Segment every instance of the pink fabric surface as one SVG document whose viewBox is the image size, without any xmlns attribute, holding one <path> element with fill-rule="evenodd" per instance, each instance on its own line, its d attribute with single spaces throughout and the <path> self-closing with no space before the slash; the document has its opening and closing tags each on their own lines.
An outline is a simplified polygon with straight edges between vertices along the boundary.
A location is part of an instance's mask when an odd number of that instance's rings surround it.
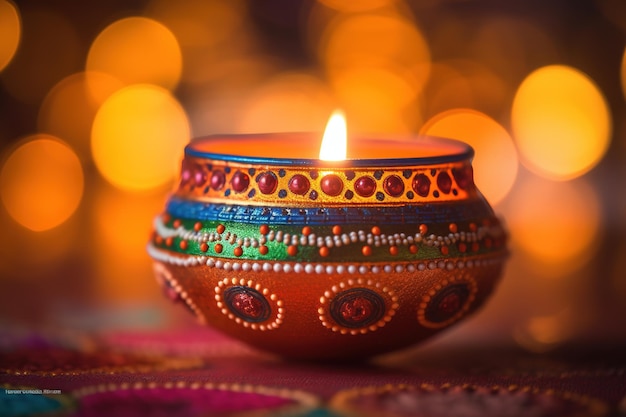
<svg viewBox="0 0 626 417">
<path fill-rule="evenodd" d="M 36 331 L 13 327 L 2 331 L 2 354 L 0 358 L 0 381 L 4 389 L 0 394 L 0 415 L 19 416 L 54 411 L 57 415 L 78 416 L 214 415 L 235 416 L 264 415 L 315 416 L 382 415 L 397 416 L 443 416 L 448 415 L 475 416 L 546 416 L 609 415 L 618 411 L 626 393 L 625 357 L 619 350 L 601 353 L 579 350 L 550 355 L 533 355 L 514 349 L 462 349 L 447 351 L 421 349 L 412 354 L 366 363 L 313 363 L 288 361 L 255 351 L 208 328 L 192 326 L 181 330 L 121 331 L 105 331 L 97 333 L 66 333 L 52 329 Z"/>
</svg>

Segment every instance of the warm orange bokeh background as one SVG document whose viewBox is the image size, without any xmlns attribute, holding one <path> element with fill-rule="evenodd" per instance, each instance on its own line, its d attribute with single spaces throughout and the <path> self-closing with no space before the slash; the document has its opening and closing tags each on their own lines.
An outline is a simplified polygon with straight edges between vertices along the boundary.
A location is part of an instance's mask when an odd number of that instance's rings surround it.
<svg viewBox="0 0 626 417">
<path fill-rule="evenodd" d="M 474 167 L 477 185 L 509 226 L 512 254 L 503 283 L 482 313 L 435 341 L 513 343 L 532 351 L 545 352 L 569 342 L 598 343 L 626 339 L 623 319 L 626 315 L 626 77 L 626 17 L 615 1 L 600 0 L 541 2 L 480 2 L 385 0 L 267 0 L 97 1 L 81 6 L 62 1 L 0 2 L 0 289 L 0 325 L 12 322 L 65 323 L 77 312 L 96 323 L 141 327 L 170 323 L 172 308 L 160 296 L 145 249 L 153 216 L 160 211 L 174 182 L 184 145 L 191 137 L 217 133 L 322 131 L 334 108 L 344 109 L 349 133 L 356 135 L 398 135 L 427 134 L 461 139 L 476 148 Z M 124 319 L 106 311 L 123 311 Z"/>
</svg>

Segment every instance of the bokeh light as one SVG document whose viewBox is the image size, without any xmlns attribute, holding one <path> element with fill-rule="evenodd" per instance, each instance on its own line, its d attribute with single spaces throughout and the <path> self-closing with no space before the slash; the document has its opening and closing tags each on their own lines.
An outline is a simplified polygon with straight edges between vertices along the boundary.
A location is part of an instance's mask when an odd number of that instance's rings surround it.
<svg viewBox="0 0 626 417">
<path fill-rule="evenodd" d="M 237 131 L 246 133 L 263 132 L 322 131 L 334 106 L 330 91 L 318 78 L 308 74 L 295 72 L 282 74 L 270 80 L 250 94 L 246 104 L 239 108 L 239 121 Z"/>
<path fill-rule="evenodd" d="M 544 353 L 552 350 L 563 344 L 576 335 L 585 324 L 581 319 L 580 315 L 575 314 L 571 307 L 567 307 L 551 314 L 531 317 L 524 323 L 514 329 L 513 336 L 517 343 L 527 350 L 537 353 Z"/>
<path fill-rule="evenodd" d="M 151 259 L 145 255 L 146 237 L 150 235 L 153 217 L 163 209 L 163 196 L 161 192 L 139 193 L 120 190 L 105 183 L 99 185 L 94 191 L 94 204 L 93 217 L 94 235 L 98 237 L 94 248 L 96 269 L 95 284 L 98 296 L 104 300 L 113 300 L 138 302 L 159 296 L 160 290 L 154 282 Z"/>
<path fill-rule="evenodd" d="M 545 33 L 531 22 L 523 18 L 508 16 L 494 16 L 483 21 L 477 28 L 469 43 L 467 50 L 472 59 L 489 68 L 512 85 L 517 84 L 527 74 L 528 68 L 533 68 L 538 63 L 547 63 L 552 62 L 559 57 L 559 52 L 552 39 Z"/>
<path fill-rule="evenodd" d="M 419 99 L 430 70 L 430 52 L 427 44 L 412 16 L 404 10 L 388 7 L 366 13 L 348 14 L 339 14 L 322 22 L 311 18 L 309 31 L 322 33 L 316 46 L 318 55 L 339 102 L 339 106 L 345 110 L 352 131 L 363 132 L 408 133 L 422 123 Z"/>
<path fill-rule="evenodd" d="M 21 35 L 21 22 L 18 10 L 12 2 L 7 0 L 0 0 L 0 71 L 2 71 L 9 63 L 13 57 L 18 47 Z"/>
<path fill-rule="evenodd" d="M 541 68 L 530 74 L 519 87 L 514 100 L 511 117 L 513 131 L 524 164 L 537 174 L 553 179 L 570 179 L 583 174 L 593 168 L 604 155 L 609 145 L 611 132 L 611 115 L 605 99 L 594 82 L 581 72 L 573 68 L 565 66 L 554 65 Z"/>
<path fill-rule="evenodd" d="M 188 83 L 201 84 L 214 79 L 228 72 L 229 62 L 236 55 L 250 55 L 252 48 L 246 48 L 247 43 L 250 39 L 250 27 L 247 20 L 247 6 L 244 0 L 216 1 L 194 0 L 182 0 L 174 2 L 167 0 L 151 0 L 146 7 L 144 14 L 162 23 L 170 29 L 178 41 L 184 58 L 182 81 Z"/>
<path fill-rule="evenodd" d="M 509 96 L 512 92 L 510 88 L 500 76 L 478 62 L 462 59 L 451 60 L 434 62 L 431 67 L 430 76 L 424 91 L 424 116 L 433 116 L 441 112 L 457 108 L 469 108 L 499 117 L 509 110 L 502 104 L 507 101 Z"/>
<path fill-rule="evenodd" d="M 466 142 L 475 149 L 475 158 L 473 162 L 475 181 L 478 187 L 491 204 L 496 204 L 506 196 L 515 182 L 518 170 L 518 160 L 517 153 L 509 133 L 497 122 L 485 114 L 469 109 L 454 109 L 439 114 L 432 118 L 422 126 L 420 133 L 428 135 L 452 138 Z"/>
<path fill-rule="evenodd" d="M 116 21 L 103 30 L 92 43 L 87 59 L 86 70 L 107 73 L 117 78 L 126 84 L 143 83 L 155 84 L 172 90 L 179 82 L 182 70 L 182 57 L 180 47 L 176 38 L 168 28 L 155 20 L 143 17 L 130 17 Z"/>
<path fill-rule="evenodd" d="M 55 10 L 30 5 L 26 2 L 20 9 L 22 25 L 22 32 L 19 47 L 11 62 L 0 75 L 0 80 L 4 89 L 12 96 L 24 103 L 38 105 L 49 89 L 59 80 L 67 75 L 77 71 L 81 68 L 81 43 L 76 29 L 68 18 Z"/>
<path fill-rule="evenodd" d="M 2 167 L 0 174 L 0 194 L 4 205 L 13 219 L 28 229 L 35 231 L 44 231 L 55 227 L 67 220 L 76 210 L 82 198 L 84 184 L 83 171 L 78 157 L 69 146 L 51 135 L 40 134 L 30 136 L 8 156 Z"/>
<path fill-rule="evenodd" d="M 336 73 L 352 67 L 368 67 L 385 68 L 396 71 L 419 88 L 427 78 L 430 61 L 430 52 L 427 44 L 422 34 L 418 29 L 416 24 L 408 15 L 397 12 L 386 12 L 351 15 L 341 15 L 337 17 L 329 24 L 319 45 L 319 55 L 331 77 Z"/>
<path fill-rule="evenodd" d="M 352 131 L 360 133 L 408 133 L 415 130 L 422 122 L 421 114 L 417 100 L 417 94 L 405 80 L 392 72 L 376 68 L 351 68 L 344 71 L 337 73 L 333 81 L 333 85 L 339 104 L 345 111 L 350 122 L 349 126 Z"/>
<path fill-rule="evenodd" d="M 346 13 L 358 13 L 377 9 L 394 4 L 397 0 L 367 0 L 355 1 L 333 0 L 318 0 L 318 2 L 329 8 Z"/>
<path fill-rule="evenodd" d="M 483 312 L 450 334 L 457 341 L 490 346 L 502 342 L 541 352 L 583 341 L 626 336 L 611 320 L 626 314 L 626 192 L 621 192 L 621 179 L 626 178 L 626 0 L 599 0 L 551 3 L 381 0 L 278 0 L 261 3 L 253 0 L 154 0 L 95 2 L 0 0 L 0 254 L 0 317 L 11 317 L 10 304 L 18 317 L 39 309 L 43 323 L 55 322 L 54 305 L 79 305 L 90 310 L 121 299 L 136 308 L 144 301 L 162 302 L 145 248 L 154 215 L 162 211 L 165 197 L 178 177 L 184 147 L 192 135 L 300 131 L 322 131 L 333 109 L 344 109 L 350 138 L 398 136 L 411 140 L 418 132 L 462 140 L 476 149 L 473 168 L 477 185 L 507 226 L 510 253 L 504 278 Z"/>
<path fill-rule="evenodd" d="M 602 218 L 597 194 L 588 182 L 581 178 L 566 182 L 554 181 L 535 176 L 529 176 L 521 181 L 507 201 L 506 216 L 514 248 L 519 249 L 532 260 L 528 264 L 538 276 L 558 278 L 565 276 L 583 266 L 594 254 L 595 243 L 599 237 Z"/>
<path fill-rule="evenodd" d="M 93 121 L 97 111 L 102 103 L 114 92 L 124 86 L 120 81 L 107 74 L 94 72 L 82 72 L 68 76 L 55 85 L 46 96 L 41 105 L 38 116 L 37 125 L 39 131 L 46 132 L 62 138 L 72 146 L 83 160 L 90 158 L 90 138 Z"/>
<path fill-rule="evenodd" d="M 100 108 L 94 120 L 91 141 L 92 155 L 98 169 L 107 180 L 118 187 L 137 190 L 154 188 L 165 184 L 172 180 L 177 173 L 184 146 L 189 141 L 190 131 L 186 113 L 175 98 L 166 90 L 160 87 L 146 84 L 138 84 L 123 88 L 109 97 Z"/>
<path fill-rule="evenodd" d="M 174 3 L 167 0 L 152 0 L 146 8 L 145 14 L 153 17 L 168 27 L 174 34 L 183 48 L 204 48 L 213 46 L 236 35 L 236 31 L 241 28 L 245 21 L 246 5 L 242 0 L 233 0 L 226 2 L 198 0 L 182 0 Z"/>
</svg>

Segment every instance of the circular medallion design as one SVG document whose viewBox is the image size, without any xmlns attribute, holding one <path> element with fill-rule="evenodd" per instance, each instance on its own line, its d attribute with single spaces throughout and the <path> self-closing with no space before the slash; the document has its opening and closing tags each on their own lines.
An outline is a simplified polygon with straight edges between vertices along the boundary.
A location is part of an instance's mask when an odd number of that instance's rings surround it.
<svg viewBox="0 0 626 417">
<path fill-rule="evenodd" d="M 201 323 L 205 323 L 206 319 L 188 294 L 179 284 L 174 278 L 168 268 L 161 263 L 155 262 L 153 265 L 153 270 L 155 277 L 163 292 L 165 297 L 175 303 L 179 303 L 186 307 Z"/>
<path fill-rule="evenodd" d="M 429 328 L 440 328 L 448 326 L 458 320 L 468 312 L 474 299 L 477 291 L 475 280 L 465 277 L 444 280 L 433 287 L 422 297 L 422 301 L 419 306 L 417 317 L 420 324 Z"/>
<path fill-rule="evenodd" d="M 330 304 L 329 312 L 331 316 L 336 322 L 345 327 L 352 328 L 358 328 L 368 326 L 378 321 L 383 317 L 385 305 L 383 298 L 373 291 L 366 288 L 353 288 L 337 294 Z"/>
<path fill-rule="evenodd" d="M 238 317 L 248 322 L 253 323 L 263 322 L 268 319 L 271 313 L 271 309 L 269 304 L 262 294 L 252 288 L 244 286 L 234 286 L 225 290 L 223 296 L 225 304 L 230 311 Z"/>
<path fill-rule="evenodd" d="M 446 383 L 439 386 L 423 383 L 419 385 L 393 385 L 357 387 L 338 392 L 330 401 L 331 408 L 338 411 L 343 415 L 357 415 L 366 417 L 392 415 L 396 417 L 421 416 L 437 416 L 458 415 L 491 417 L 504 415 L 512 417 L 531 416 L 605 416 L 608 406 L 598 399 L 550 389 L 543 390 L 536 387 L 512 385 L 505 387 L 498 386 L 454 385 Z M 450 413 L 450 410 L 464 410 L 457 413 Z"/>
<path fill-rule="evenodd" d="M 284 311 L 283 301 L 279 299 L 277 295 L 273 293 L 268 289 L 263 287 L 259 284 L 249 280 L 233 278 L 224 278 L 215 288 L 215 298 L 217 306 L 224 315 L 245 327 L 254 330 L 259 330 L 263 331 L 277 328 L 283 323 Z"/>
<path fill-rule="evenodd" d="M 112 415 L 145 415 L 202 416 L 217 415 L 226 416 L 297 415 L 308 415 L 307 410 L 317 406 L 321 402 L 314 394 L 294 389 L 239 383 L 197 381 L 177 378 L 172 380 L 161 378 L 157 381 L 112 382 L 105 384 L 84 386 L 72 392 L 81 414 L 93 416 Z"/>
<path fill-rule="evenodd" d="M 326 291 L 320 298 L 319 318 L 323 326 L 340 333 L 353 335 L 364 334 L 384 326 L 392 319 L 398 306 L 398 299 L 394 292 L 380 283 L 362 279 L 350 279 L 345 282 L 341 282 Z"/>
</svg>

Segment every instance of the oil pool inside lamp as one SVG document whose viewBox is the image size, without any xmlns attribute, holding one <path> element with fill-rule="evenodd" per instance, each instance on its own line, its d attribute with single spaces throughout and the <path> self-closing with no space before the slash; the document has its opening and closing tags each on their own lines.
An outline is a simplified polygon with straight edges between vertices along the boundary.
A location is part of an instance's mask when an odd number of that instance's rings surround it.
<svg viewBox="0 0 626 417">
<path fill-rule="evenodd" d="M 334 114 L 329 121 L 321 148 L 318 134 L 293 133 L 215 136 L 196 139 L 186 147 L 179 186 L 167 201 L 165 212 L 154 220 L 154 233 L 147 250 L 153 258 L 157 280 L 171 299 L 183 303 L 199 320 L 255 347 L 289 357 L 311 359 L 360 359 L 410 346 L 463 319 L 483 304 L 499 279 L 507 253 L 505 231 L 474 184 L 471 163 L 473 152 L 468 145 L 447 139 L 424 137 L 397 139 L 355 138 L 346 154 L 346 124 L 342 114 Z"/>
</svg>

